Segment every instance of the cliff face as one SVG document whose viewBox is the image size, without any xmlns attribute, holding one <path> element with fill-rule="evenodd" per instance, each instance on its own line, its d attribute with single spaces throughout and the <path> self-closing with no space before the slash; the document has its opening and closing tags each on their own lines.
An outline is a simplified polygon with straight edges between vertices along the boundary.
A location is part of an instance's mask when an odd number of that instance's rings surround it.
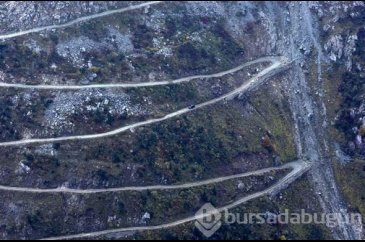
<svg viewBox="0 0 365 242">
<path fill-rule="evenodd" d="M 309 208 L 316 212 L 337 213 L 345 217 L 348 212 L 360 212 L 365 216 L 363 176 L 363 164 L 365 149 L 365 81 L 365 2 L 172 2 L 160 3 L 129 11 L 107 15 L 78 22 L 78 18 L 129 7 L 143 2 L 82 2 L 4 2 L 0 3 L 0 66 L 0 81 L 11 84 L 38 85 L 78 85 L 167 81 L 194 75 L 205 75 L 221 72 L 264 56 L 284 56 L 293 62 L 286 71 L 272 77 L 268 83 L 247 94 L 185 118 L 178 118 L 160 125 L 133 130 L 127 134 L 92 142 L 77 141 L 52 144 L 32 145 L 21 147 L 0 147 L 5 156 L 0 165 L 0 177 L 6 185 L 19 186 L 91 188 L 136 185 L 180 183 L 186 180 L 200 180 L 215 175 L 227 175 L 292 161 L 297 158 L 309 160 L 313 166 L 308 175 L 287 191 L 287 200 L 282 200 L 283 193 L 261 203 L 259 209 L 281 211 L 285 206 Z M 22 90 L 3 88 L 0 92 L 0 138 L 2 142 L 34 138 L 43 138 L 108 132 L 125 125 L 163 116 L 174 111 L 213 99 L 236 88 L 238 80 L 245 80 L 267 67 L 268 63 L 260 63 L 233 74 L 176 87 L 140 88 L 109 90 Z M 34 238 L 95 231 L 126 225 L 145 225 L 139 218 L 141 214 L 158 213 L 162 208 L 145 205 L 152 202 L 158 203 L 158 195 L 144 194 L 136 198 L 144 206 L 136 205 L 123 194 L 103 202 L 112 205 L 115 216 L 104 210 L 100 212 L 89 205 L 97 202 L 94 197 L 67 196 L 40 198 L 46 210 L 52 207 L 48 200 L 53 198 L 60 211 L 44 215 L 41 205 L 27 213 L 26 201 L 35 197 L 6 194 L 6 201 L 1 205 L 0 210 L 7 211 L 6 216 L 0 219 L 0 238 Z M 247 238 L 279 238 L 283 233 L 289 238 L 310 238 L 360 239 L 364 237 L 361 224 L 341 223 L 337 228 L 307 227 L 267 228 L 246 228 Z M 217 237 L 242 238 L 242 233 L 226 227 Z M 134 238 L 169 237 L 161 232 L 154 234 L 145 233 L 120 235 Z M 179 227 L 166 233 L 195 239 L 197 235 L 179 234 L 184 228 Z M 82 208 L 81 219 L 77 220 L 72 215 L 78 202 Z M 62 208 L 68 212 L 66 218 L 58 222 Z M 47 221 L 54 225 L 64 229 L 51 230 L 46 225 Z M 297 201 L 303 192 L 310 198 Z M 241 209 L 255 210 L 255 203 Z M 88 219 L 95 219 L 95 224 L 84 225 Z M 67 228 L 68 221 L 75 226 Z M 183 199 L 176 195 L 180 204 Z M 19 198 L 19 203 L 11 201 Z"/>
<path fill-rule="evenodd" d="M 362 71 L 364 65 L 361 52 L 364 26 L 364 2 L 301 2 L 295 3 L 287 3 L 233 4 L 228 6 L 216 3 L 214 8 L 203 3 L 192 5 L 192 9 L 201 9 L 200 15 L 207 12 L 215 16 L 220 14 L 226 21 L 224 27 L 238 42 L 242 42 L 248 49 L 245 54 L 249 56 L 272 55 L 280 54 L 288 57 L 295 62 L 295 66 L 287 73 L 285 85 L 293 116 L 295 129 L 294 133 L 299 157 L 306 157 L 318 165 L 311 173 L 311 182 L 323 210 L 327 212 L 340 213 L 348 208 L 347 204 L 352 201 L 345 201 L 342 192 L 337 186 L 332 164 L 333 159 L 329 158 L 336 152 L 337 142 L 345 143 L 356 143 L 357 149 L 362 149 L 362 138 L 364 134 L 361 120 L 363 103 L 359 101 L 353 108 L 354 103 L 346 99 L 348 89 L 352 90 L 352 99 L 360 100 L 363 94 L 362 81 L 364 75 Z M 352 239 L 362 237 L 362 233 L 357 226 L 346 225 L 333 231 L 334 238 L 343 238 Z M 338 119 L 340 112 L 348 114 L 353 111 L 352 121 L 345 117 Z M 338 139 L 338 135 L 333 134 L 339 129 L 349 140 Z M 350 129 L 345 130 L 340 128 L 341 124 L 350 125 Z M 234 10 L 243 13 L 232 17 Z M 218 14 L 211 9 L 220 9 Z M 357 129 L 357 140 L 353 132 Z M 347 169 L 342 166 L 335 169 Z M 343 78 L 332 78 L 337 75 Z M 356 79 L 349 84 L 350 79 Z M 241 26 L 242 31 L 236 26 Z M 356 124 L 351 127 L 351 122 Z M 249 27 L 250 31 L 244 31 Z M 346 77 L 351 74 L 351 78 Z"/>
<path fill-rule="evenodd" d="M 282 16 L 281 21 L 277 19 L 271 19 L 267 22 L 283 23 L 286 18 L 286 26 L 281 26 L 274 23 L 276 36 L 283 36 L 282 40 L 274 35 L 271 39 L 276 39 L 277 51 L 294 59 L 297 65 L 291 70 L 288 94 L 296 123 L 298 153 L 305 156 L 318 165 L 311 173 L 312 183 L 322 207 L 327 212 L 339 213 L 346 210 L 347 206 L 336 184 L 336 179 L 332 169 L 332 161 L 330 157 L 333 152 L 336 138 L 332 137 L 330 132 L 334 117 L 326 110 L 334 111 L 337 98 L 327 92 L 338 85 L 330 79 L 333 75 L 340 75 L 344 71 L 349 72 L 354 67 L 362 64 L 353 62 L 353 54 L 356 50 L 357 32 L 363 27 L 360 23 L 363 16 L 363 9 L 364 5 L 361 1 L 341 4 L 321 3 L 288 3 L 287 17 Z M 352 239 L 361 237 L 362 233 L 356 226 L 346 225 L 332 232 L 336 238 L 343 238 Z M 277 6 L 267 5 L 268 9 L 277 9 L 272 11 L 264 11 L 279 13 Z M 338 69 L 338 65 L 344 66 Z M 287 43 L 286 48 L 283 43 Z"/>
</svg>

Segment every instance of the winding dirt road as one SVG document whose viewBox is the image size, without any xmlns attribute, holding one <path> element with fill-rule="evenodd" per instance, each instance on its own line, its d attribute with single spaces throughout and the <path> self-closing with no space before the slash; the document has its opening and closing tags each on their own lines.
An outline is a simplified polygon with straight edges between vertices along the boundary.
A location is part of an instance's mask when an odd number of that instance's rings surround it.
<svg viewBox="0 0 365 242">
<path fill-rule="evenodd" d="M 177 111 L 160 118 L 151 119 L 122 127 L 108 132 L 96 134 L 71 136 L 53 138 L 33 139 L 27 139 L 0 143 L 0 147 L 9 146 L 25 145 L 29 144 L 50 143 L 65 141 L 88 140 L 109 137 L 140 127 L 168 120 L 217 103 L 226 99 L 233 98 L 241 93 L 248 91 L 260 85 L 269 76 L 273 75 L 288 66 L 291 62 L 285 57 L 265 57 L 258 60 L 250 62 L 250 64 L 262 62 L 271 62 L 271 65 L 260 72 L 236 89 L 224 95 L 206 102 L 196 105 L 195 109 L 185 108 Z M 200 76 L 200 78 L 206 78 L 219 77 L 236 72 L 248 65 L 248 63 L 246 63 L 230 70 L 215 74 Z M 168 82 L 170 84 L 185 82 L 199 78 L 199 76 L 194 76 Z M 149 85 L 163 85 L 167 82 L 154 83 L 148 83 L 130 84 L 130 87 L 137 87 Z M 111 84 L 111 87 L 115 87 L 120 84 Z M 26 88 L 34 88 L 29 86 Z M 51 90 L 52 86 L 50 86 Z"/>
<path fill-rule="evenodd" d="M 232 69 L 213 74 L 205 75 L 198 75 L 181 78 L 175 80 L 161 81 L 152 82 L 134 83 L 124 83 L 102 84 L 78 85 L 34 85 L 20 84 L 8 83 L 0 82 L 0 87 L 10 88 L 25 89 L 30 89 L 53 90 L 69 90 L 92 89 L 96 89 L 119 88 L 129 88 L 150 87 L 167 85 L 174 84 L 179 84 L 189 82 L 193 80 L 199 79 L 218 78 L 238 71 L 244 68 L 258 63 L 271 62 L 278 62 L 281 57 L 264 57 L 247 62 Z"/>
<path fill-rule="evenodd" d="M 0 146 L 9 146 L 30 144 L 37 143 L 47 143 L 63 141 L 94 139 L 112 136 L 134 128 L 167 120 L 196 110 L 216 103 L 229 98 L 233 98 L 243 92 L 248 91 L 258 86 L 270 76 L 280 71 L 290 64 L 289 60 L 283 57 L 265 57 L 257 60 L 246 63 L 232 69 L 222 72 L 210 75 L 204 75 L 188 77 L 176 80 L 151 83 L 127 84 L 107 84 L 88 86 L 31 86 L 15 84 L 9 84 L 1 83 L 0 86 L 4 87 L 23 88 L 34 89 L 32 88 L 45 89 L 67 89 L 100 88 L 134 87 L 166 85 L 192 81 L 193 79 L 220 77 L 236 72 L 247 66 L 257 63 L 266 62 L 271 62 L 271 65 L 267 67 L 236 89 L 222 96 L 204 103 L 199 104 L 193 109 L 186 108 L 169 114 L 161 118 L 148 120 L 123 127 L 109 132 L 98 134 L 42 139 L 32 139 L 0 143 Z M 0 186 L 0 190 L 17 192 L 36 193 L 57 193 L 88 194 L 125 191 L 165 190 L 180 189 L 185 189 L 217 183 L 233 179 L 262 174 L 272 171 L 290 168 L 294 169 L 290 173 L 273 186 L 265 190 L 245 197 L 233 203 L 218 209 L 221 212 L 236 207 L 245 202 L 267 195 L 272 194 L 283 189 L 293 182 L 310 168 L 311 164 L 305 161 L 299 161 L 290 163 L 281 167 L 269 168 L 252 172 L 224 177 L 216 178 L 199 182 L 188 183 L 179 185 L 161 186 L 130 187 L 82 190 L 66 188 L 43 189 L 19 187 Z M 47 238 L 47 240 L 53 240 L 76 239 L 91 237 L 95 237 L 107 234 L 120 232 L 154 230 L 165 229 L 200 219 L 197 217 L 190 217 L 167 224 L 153 226 L 124 228 L 87 233 L 72 235 Z M 210 215 L 209 213 L 202 217 L 206 217 Z"/>
<path fill-rule="evenodd" d="M 229 210 L 249 201 L 257 198 L 276 193 L 289 185 L 311 168 L 311 163 L 304 161 L 295 162 L 288 164 L 288 167 L 292 167 L 294 169 L 290 173 L 273 186 L 263 191 L 255 193 L 238 200 L 233 203 L 217 209 L 219 212 L 223 212 Z M 94 232 L 63 236 L 47 238 L 42 240 L 60 240 L 79 239 L 83 239 L 92 237 L 96 237 L 108 234 L 125 232 L 138 231 L 145 231 L 165 229 L 171 228 L 180 225 L 200 219 L 212 215 L 208 213 L 198 216 L 194 216 L 190 217 L 170 223 L 159 225 L 154 226 L 134 227 L 115 229 Z"/>
<path fill-rule="evenodd" d="M 119 134 L 128 130 L 150 124 L 161 122 L 208 106 L 229 98 L 233 98 L 243 92 L 249 91 L 263 83 L 269 76 L 273 75 L 282 70 L 290 64 L 289 60 L 284 57 L 265 57 L 257 60 L 246 63 L 232 69 L 222 72 L 210 75 L 205 75 L 193 76 L 171 81 L 133 84 L 106 84 L 87 86 L 34 86 L 15 84 L 9 84 L 1 83 L 0 87 L 7 87 L 33 89 L 72 89 L 95 88 L 137 87 L 148 86 L 155 86 L 173 84 L 177 84 L 191 81 L 195 79 L 206 78 L 221 77 L 238 71 L 245 67 L 256 63 L 267 62 L 271 62 L 271 65 L 267 67 L 236 89 L 218 98 L 199 104 L 193 109 L 186 108 L 169 114 L 161 118 L 153 119 L 126 126 L 109 132 L 98 134 L 62 137 L 43 139 L 31 139 L 7 142 L 0 143 L 0 146 L 10 146 L 40 143 L 49 143 L 63 141 L 81 140 L 102 138 Z M 233 179 L 262 174 L 272 171 L 277 170 L 292 168 L 291 172 L 273 186 L 263 191 L 252 194 L 221 208 L 217 210 L 221 212 L 236 207 L 245 202 L 280 191 L 293 182 L 311 167 L 311 163 L 304 161 L 290 163 L 281 167 L 269 168 L 247 173 L 217 178 L 212 179 L 199 182 L 187 183 L 179 185 L 161 186 L 130 187 L 82 190 L 66 188 L 43 189 L 19 187 L 0 186 L 0 190 L 17 192 L 36 193 L 57 193 L 88 194 L 125 191 L 166 190 L 179 189 L 185 189 L 217 183 Z M 136 227 L 124 228 L 100 231 L 88 233 L 47 238 L 47 240 L 53 240 L 76 239 L 101 236 L 107 234 L 120 232 L 152 230 L 165 229 L 200 219 L 195 216 L 166 224 L 154 226 Z M 211 215 L 208 213 L 202 216 L 203 218 Z"/>
<path fill-rule="evenodd" d="M 146 87 L 176 84 L 187 82 L 197 79 L 220 77 L 236 72 L 247 66 L 257 63 L 270 62 L 269 66 L 247 81 L 238 88 L 222 96 L 204 103 L 199 104 L 193 109 L 186 108 L 169 114 L 161 118 L 152 119 L 130 125 L 108 132 L 97 134 L 38 139 L 29 139 L 0 143 L 0 146 L 13 146 L 40 143 L 50 143 L 64 141 L 85 140 L 102 138 L 119 134 L 135 128 L 164 121 L 205 107 L 230 98 L 233 98 L 241 93 L 255 88 L 265 81 L 269 76 L 273 75 L 282 70 L 290 64 L 289 60 L 283 57 L 264 57 L 241 65 L 232 69 L 222 72 L 210 75 L 201 75 L 182 78 L 177 80 L 156 82 L 141 83 L 109 84 L 83 85 L 28 85 L 20 84 L 0 83 L 0 87 L 9 88 L 29 89 L 74 90 L 96 88 L 117 88 L 140 87 Z M 177 185 L 111 188 L 99 189 L 85 189 L 87 190 L 64 188 L 44 189 L 20 187 L 0 186 L 0 190 L 6 191 L 32 193 L 59 193 L 82 194 L 90 194 L 111 192 L 130 191 L 161 190 L 186 189 L 223 182 L 232 179 L 264 174 L 272 171 L 286 169 L 291 169 L 293 170 L 278 182 L 278 183 L 263 191 L 252 194 L 221 208 L 217 210 L 222 212 L 236 207 L 248 201 L 267 195 L 273 194 L 285 188 L 311 168 L 311 163 L 304 161 L 297 161 L 278 167 L 268 168 L 251 172 L 229 176 L 216 178 L 198 182 L 194 182 Z M 0 40 L 4 40 L 33 33 L 49 30 L 63 28 L 85 21 L 117 13 L 143 8 L 151 5 L 160 3 L 162 1 L 154 1 L 119 9 L 106 11 L 92 15 L 79 18 L 64 24 L 41 27 L 22 31 L 15 33 L 0 35 Z M 101 236 L 106 234 L 133 231 L 140 231 L 166 229 L 212 215 L 210 213 L 199 216 L 190 217 L 170 223 L 153 226 L 123 228 L 71 235 L 48 238 L 44 240 L 53 240 L 76 239 Z"/>
<path fill-rule="evenodd" d="M 25 30 L 13 33 L 8 34 L 0 35 L 0 40 L 4 40 L 13 38 L 33 33 L 36 33 L 48 30 L 58 29 L 67 27 L 86 21 L 106 16 L 118 13 L 121 13 L 129 11 L 143 8 L 152 5 L 161 3 L 163 1 L 149 1 L 151 2 L 147 2 L 140 4 L 127 7 L 113 10 L 110 10 L 99 13 L 78 18 L 64 24 L 54 25 L 52 25 Z"/>
<path fill-rule="evenodd" d="M 185 189 L 203 186 L 223 182 L 229 180 L 246 177 L 260 175 L 274 171 L 282 170 L 287 169 L 294 169 L 300 170 L 305 166 L 305 162 L 299 161 L 286 164 L 280 167 L 267 168 L 251 172 L 216 178 L 210 179 L 203 181 L 174 185 L 168 185 L 146 186 L 140 187 L 136 186 L 128 187 L 115 188 L 95 189 L 72 189 L 63 187 L 51 189 L 42 189 L 36 188 L 18 187 L 4 186 L 0 185 L 0 190 L 16 192 L 37 193 L 60 193 L 83 194 L 90 194 L 112 192 L 138 191 L 155 190 L 170 190 Z"/>
</svg>

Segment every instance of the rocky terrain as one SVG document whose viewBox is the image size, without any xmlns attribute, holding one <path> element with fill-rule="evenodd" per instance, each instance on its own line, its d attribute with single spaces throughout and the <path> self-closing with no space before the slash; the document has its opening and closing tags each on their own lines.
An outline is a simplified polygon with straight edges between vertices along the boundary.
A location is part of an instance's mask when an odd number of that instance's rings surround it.
<svg viewBox="0 0 365 242">
<path fill-rule="evenodd" d="M 77 18 L 91 14 L 98 13 L 108 10 L 115 9 L 128 6 L 132 4 L 128 2 L 111 1 L 73 2 L 75 1 L 52 2 L 44 3 L 36 1 L 23 2 L 17 3 L 9 1 L 7 2 L 2 2 L 0 6 L 1 26 L 1 33 L 9 33 L 27 29 L 51 25 L 62 24 L 73 20 Z"/>
<path fill-rule="evenodd" d="M 338 213 L 344 218 L 350 211 L 365 215 L 365 165 L 365 81 L 365 3 L 360 1 L 340 2 L 166 2 L 147 4 L 143 2 L 5 2 L 0 3 L 0 134 L 0 170 L 1 185 L 18 187 L 94 189 L 130 186 L 179 184 L 273 167 L 300 159 L 308 160 L 313 165 L 309 172 L 280 193 L 260 198 L 237 207 L 238 211 L 263 211 L 276 214 L 288 208 L 294 211 L 305 209 L 313 212 Z M 85 196 L 71 195 L 38 195 L 0 191 L 3 197 L 0 208 L 6 216 L 0 217 L 0 239 L 36 239 L 132 226 L 154 225 L 172 220 L 172 208 L 176 209 L 178 218 L 189 216 L 206 201 L 221 206 L 232 200 L 269 187 L 282 178 L 283 173 L 221 185 L 219 190 L 209 187 L 172 193 L 115 194 L 111 193 Z M 362 223 L 344 223 L 334 228 L 310 225 L 223 227 L 212 239 L 364 239 Z M 202 78 L 183 84 L 124 88 L 82 88 L 89 85 L 154 83 L 222 72 L 265 56 L 282 56 L 291 61 L 287 68 L 270 76 L 263 84 L 234 98 L 195 110 L 196 105 L 217 98 L 235 89 L 269 67 L 269 63 L 257 63 L 220 77 Z M 102 139 L 65 141 L 14 146 L 1 146 L 3 142 L 109 132 L 124 126 L 164 116 L 187 107 L 194 111 L 184 115 Z M 203 238 L 190 222 L 173 228 L 150 232 L 111 233 L 94 239 L 148 239 L 192 239 Z M 31 88 L 27 85 L 69 86 L 74 85 L 81 88 L 73 90 Z M 139 5 L 143 7 L 121 12 L 111 12 Z M 111 204 L 107 212 L 101 204 Z M 231 199 L 216 200 L 224 195 Z"/>
</svg>

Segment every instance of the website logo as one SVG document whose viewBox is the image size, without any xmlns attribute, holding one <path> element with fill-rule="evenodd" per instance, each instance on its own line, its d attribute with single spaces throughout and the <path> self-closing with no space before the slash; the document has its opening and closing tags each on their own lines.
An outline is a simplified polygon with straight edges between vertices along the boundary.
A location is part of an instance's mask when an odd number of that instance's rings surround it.
<svg viewBox="0 0 365 242">
<path fill-rule="evenodd" d="M 222 225 L 221 219 L 222 217 L 221 213 L 210 203 L 206 203 L 195 215 L 196 220 L 195 224 L 196 228 L 205 236 L 208 238 L 212 236 L 215 232 L 219 230 Z"/>
</svg>

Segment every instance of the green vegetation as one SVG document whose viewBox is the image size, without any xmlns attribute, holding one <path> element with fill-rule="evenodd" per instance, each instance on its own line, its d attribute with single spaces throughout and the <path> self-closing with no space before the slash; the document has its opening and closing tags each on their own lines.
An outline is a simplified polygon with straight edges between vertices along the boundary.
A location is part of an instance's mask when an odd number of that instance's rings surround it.
<svg viewBox="0 0 365 242">
<path fill-rule="evenodd" d="M 355 137 L 353 130 L 354 127 L 359 127 L 361 131 L 360 122 L 358 121 L 361 116 L 361 114 L 355 116 L 351 116 L 350 110 L 359 108 L 362 103 L 363 99 L 365 80 L 362 76 L 363 72 L 359 71 L 356 67 L 350 72 L 345 72 L 342 76 L 342 82 L 339 88 L 339 92 L 342 98 L 342 103 L 339 111 L 340 115 L 336 123 L 336 128 L 341 131 L 344 135 L 347 141 L 353 141 Z M 361 28 L 358 33 L 357 49 L 354 55 L 354 61 L 361 63 L 365 63 L 365 57 L 364 59 L 365 51 L 365 31 Z M 347 148 L 347 152 L 353 155 L 358 154 L 363 155 L 364 153 L 358 150 L 354 151 Z"/>
<path fill-rule="evenodd" d="M 197 180 L 243 172 L 269 166 L 278 165 L 278 158 L 285 163 L 296 159 L 294 140 L 290 134 L 291 120 L 286 111 L 286 101 L 277 96 L 270 93 L 270 85 L 251 98 L 242 101 L 237 100 L 206 107 L 174 119 L 144 127 L 112 137 L 90 141 L 60 142 L 57 146 L 56 155 L 36 152 L 40 145 L 29 145 L 27 150 L 34 156 L 29 164 L 31 172 L 25 176 L 24 182 L 30 185 L 42 184 L 56 187 L 65 182 L 72 176 L 79 177 L 72 182 L 77 186 L 87 186 L 84 181 L 92 179 L 94 186 L 102 186 L 107 183 L 111 186 L 119 186 L 141 184 L 153 184 L 160 183 L 161 179 L 169 183 L 184 182 Z M 16 171 L 18 163 L 12 161 L 28 160 L 24 152 L 10 152 L 11 147 L 4 147 L 1 151 L 9 155 L 0 165 Z M 14 172 L 9 172 L 5 180 L 10 184 L 18 183 Z M 275 150 L 267 149 L 261 139 L 267 135 Z"/>
<path fill-rule="evenodd" d="M 295 240 L 316 240 L 321 239 L 325 240 L 331 238 L 331 232 L 325 226 L 321 226 L 311 224 L 307 225 L 267 224 L 256 224 L 250 225 L 244 224 L 242 225 L 234 224 L 232 225 L 224 225 L 209 239 L 216 240 L 214 239 L 249 240 L 278 240 L 282 239 Z M 244 214 L 255 213 L 264 213 L 269 212 L 277 214 L 284 213 L 287 208 L 291 212 L 300 212 L 301 209 L 305 209 L 307 213 L 320 213 L 320 206 L 316 201 L 312 190 L 309 184 L 308 177 L 306 176 L 293 183 L 282 195 L 282 200 L 278 196 L 273 199 L 266 197 L 260 198 L 246 203 L 230 211 L 230 212 L 242 215 L 242 221 L 244 218 Z M 202 233 L 196 229 L 193 223 L 189 223 L 180 226 L 165 230 L 140 232 L 127 238 L 142 239 L 190 239 L 194 240 L 199 239 L 206 239 Z"/>
<path fill-rule="evenodd" d="M 268 143 L 264 144 L 273 153 L 277 155 L 281 158 L 283 162 L 290 162 L 296 159 L 296 150 L 295 143 L 293 139 L 292 118 L 287 114 L 290 114 L 290 109 L 288 103 L 284 102 L 270 101 L 267 100 L 267 92 L 261 92 L 256 95 L 254 95 L 251 102 L 255 108 L 257 113 L 262 117 L 255 122 L 259 122 L 261 127 L 264 127 L 267 132 L 266 137 L 266 142 L 270 141 L 269 145 Z M 273 95 L 271 98 L 275 98 Z"/>
<path fill-rule="evenodd" d="M 58 67 L 67 75 L 75 75 L 78 71 L 78 69 L 69 64 L 65 59 L 59 56 L 55 52 L 49 53 L 43 51 L 39 52 L 34 52 L 25 46 L 24 46 L 22 42 L 18 42 L 17 40 L 14 40 L 1 44 L 0 51 L 0 69 L 6 73 L 11 75 L 17 78 L 22 77 L 26 79 L 28 84 L 36 84 L 40 81 L 34 77 L 40 77 L 40 74 L 46 74 L 53 75 L 57 73 L 54 69 L 50 68 L 52 63 L 57 63 Z M 50 44 L 51 40 L 47 40 L 49 46 Z"/>
<path fill-rule="evenodd" d="M 337 181 L 350 211 L 355 213 L 359 212 L 364 216 L 365 214 L 364 199 L 364 165 L 363 161 L 364 152 L 359 149 L 353 149 L 347 144 L 351 141 L 354 141 L 356 135 L 353 130 L 354 127 L 360 128 L 358 133 L 362 136 L 364 135 L 359 118 L 363 116 L 362 114 L 351 115 L 351 109 L 357 110 L 363 102 L 363 96 L 365 92 L 364 86 L 365 84 L 363 76 L 364 72 L 357 69 L 354 64 L 351 71 L 346 71 L 343 65 L 337 64 L 328 76 L 327 85 L 328 96 L 326 99 L 334 101 L 328 106 L 331 111 L 331 119 L 335 121 L 335 125 L 331 130 L 331 134 L 337 142 L 342 143 L 342 148 L 353 160 L 346 164 L 340 164 L 336 158 L 333 158 L 334 169 Z M 347 19 L 340 19 L 337 30 L 341 33 L 356 33 L 358 38 L 356 42 L 356 50 L 353 54 L 353 63 L 365 64 L 365 32 L 363 28 L 363 19 L 365 15 L 363 14 L 355 18 Z M 335 155 L 333 150 L 333 157 Z"/>
<path fill-rule="evenodd" d="M 358 213 L 359 211 L 365 217 L 365 202 L 364 204 L 365 198 L 365 164 L 363 160 L 356 160 L 344 166 L 337 165 L 336 169 L 336 175 L 338 180 L 341 185 L 342 190 L 347 202 L 349 200 L 349 206 L 350 212 Z"/>
<path fill-rule="evenodd" d="M 116 192 L 100 194 L 71 195 L 67 194 L 30 194 L 1 191 L 4 202 L 17 200 L 16 209 L 23 211 L 22 215 L 25 219 L 20 220 L 16 227 L 11 226 L 14 222 L 10 216 L 4 228 L 11 238 L 18 236 L 21 229 L 27 229 L 30 233 L 30 238 L 37 239 L 52 236 L 78 233 L 123 227 L 163 224 L 192 216 L 207 202 L 211 202 L 218 207 L 226 205 L 245 196 L 265 189 L 275 183 L 289 172 L 284 170 L 271 172 L 262 175 L 230 180 L 221 183 L 188 189 L 183 189 L 166 191 L 124 192 Z M 8 213 L 7 208 L 0 208 L 3 215 Z M 149 219 L 142 218 L 146 211 L 150 215 Z M 236 186 L 241 182 L 245 187 L 240 189 Z"/>
<path fill-rule="evenodd" d="M 140 18 L 141 10 L 96 19 L 63 29 L 59 29 L 56 34 L 52 32 L 43 37 L 37 34 L 21 37 L 6 42 L 0 46 L 0 67 L 16 77 L 24 77 L 27 83 L 35 84 L 40 82 L 40 77 L 44 74 L 53 75 L 57 74 L 57 81 L 78 83 L 92 74 L 98 74 L 91 82 L 98 83 L 151 81 L 149 76 L 152 72 L 160 79 L 174 79 L 195 74 L 208 74 L 231 68 L 239 64 L 243 60 L 244 50 L 223 28 L 220 19 L 208 18 L 202 21 L 197 17 L 186 17 L 187 11 L 181 3 L 168 3 L 167 5 L 174 4 L 174 8 L 160 5 L 166 16 L 162 23 L 157 31 Z M 69 58 L 65 58 L 58 55 L 56 47 L 60 44 L 66 45 L 70 49 Z M 125 43 L 116 44 L 115 38 L 122 38 L 131 42 L 133 50 L 124 51 L 119 49 L 124 47 Z M 30 36 L 36 44 L 42 47 L 40 52 L 32 51 L 26 44 Z M 171 50 L 168 56 L 158 52 L 165 49 Z M 119 31 L 120 37 L 110 33 L 111 29 Z M 80 37 L 91 42 L 77 41 Z M 92 61 L 92 67 L 88 68 L 88 61 Z M 87 48 L 86 51 L 82 51 L 84 43 Z M 51 68 L 52 63 L 56 65 L 57 69 Z M 76 57 L 78 64 L 72 64 Z M 179 10 L 181 15 L 176 15 Z"/>
<path fill-rule="evenodd" d="M 65 185 L 76 188 L 120 187 L 134 185 L 178 184 L 251 171 L 292 161 L 297 158 L 293 137 L 291 115 L 286 98 L 271 92 L 274 88 L 270 85 L 244 97 L 222 102 L 161 123 L 139 128 L 108 138 L 16 147 L 1 147 L 0 170 L 4 171 L 2 185 L 53 188 Z M 135 12 L 119 14 L 89 21 L 46 35 L 33 34 L 7 41 L 0 45 L 0 69 L 27 84 L 36 84 L 47 80 L 52 84 L 81 83 L 114 83 L 170 80 L 198 74 L 210 74 L 236 67 L 247 59 L 245 46 L 230 35 L 225 29 L 224 21 L 216 17 L 193 17 L 182 3 L 168 3 L 161 6 L 162 18 L 155 8 L 148 9 L 149 13 Z M 24 232 L 35 238 L 66 234 L 71 234 L 144 224 L 159 224 L 190 216 L 205 202 L 210 202 L 217 206 L 222 206 L 254 192 L 260 191 L 275 183 L 284 175 L 284 171 L 263 176 L 240 179 L 245 188 L 238 189 L 238 180 L 205 187 L 166 192 L 151 191 L 139 193 L 134 192 L 85 195 L 45 194 L 27 194 L 2 191 L 3 203 L 10 206 L 1 208 L 7 224 L 0 224 L 0 232 L 8 233 L 9 238 L 17 238 Z M 247 73 L 263 66 L 255 65 L 226 77 L 206 80 L 198 80 L 186 84 L 147 88 L 116 89 L 115 93 L 130 95 L 131 106 L 145 105 L 149 110 L 143 115 L 132 117 L 124 114 L 112 115 L 108 107 L 92 112 L 81 111 L 70 114 L 69 121 L 77 125 L 74 129 L 57 127 L 53 130 L 43 126 L 45 112 L 59 95 L 60 91 L 22 91 L 10 89 L 2 89 L 0 115 L 2 140 L 19 140 L 31 134 L 38 137 L 99 133 L 151 118 L 160 117 L 170 112 L 206 101 L 231 91 L 247 79 Z M 317 228 L 311 228 L 303 230 L 292 228 L 298 234 L 285 233 L 281 227 L 266 226 L 223 227 L 215 238 L 270 238 L 321 237 Z M 57 55 L 57 45 L 85 37 L 96 45 L 85 51 L 81 50 L 85 43 L 77 44 L 75 51 L 80 59 L 78 64 L 72 64 L 73 59 Z M 171 232 L 163 231 L 136 236 L 162 238 L 201 238 L 200 233 L 184 225 Z M 241 207 L 242 211 L 280 210 L 281 206 L 267 198 L 261 198 Z M 118 36 L 107 36 L 112 28 L 133 44 L 133 50 L 121 50 L 115 40 Z M 104 98 L 89 94 L 90 100 L 80 106 L 94 105 L 102 102 Z M 42 47 L 40 52 L 32 51 L 26 44 L 29 38 Z M 150 213 L 152 219 L 140 221 L 146 211 Z M 21 164 L 30 168 L 28 172 L 18 172 Z M 20 224 L 13 215 L 15 210 L 24 217 L 19 218 Z M 255 26 L 255 22 L 245 28 L 249 33 Z M 90 59 L 92 66 L 87 66 Z M 21 97 L 14 101 L 15 96 Z"/>
<path fill-rule="evenodd" d="M 248 78 L 245 74 L 255 68 L 261 68 L 268 63 L 250 66 L 223 78 L 197 79 L 187 83 L 150 87 L 136 88 L 119 88 L 104 90 L 86 90 L 70 91 L 36 90 L 32 91 L 7 88 L 2 88 L 0 92 L 3 105 L 0 110 L 4 114 L 0 116 L 4 121 L 2 132 L 2 139 L 8 141 L 21 139 L 20 134 L 29 131 L 39 138 L 48 137 L 85 134 L 106 132 L 130 124 L 153 118 L 161 117 L 173 112 L 190 106 L 208 101 L 230 92 L 245 82 Z M 66 119 L 60 122 L 74 124 L 72 129 L 59 124 L 56 129 L 46 124 L 49 118 L 49 113 L 61 108 L 59 96 L 66 101 L 68 96 L 70 101 L 67 105 L 69 112 L 63 110 L 63 115 Z M 43 127 L 40 133 L 39 127 Z"/>
</svg>

